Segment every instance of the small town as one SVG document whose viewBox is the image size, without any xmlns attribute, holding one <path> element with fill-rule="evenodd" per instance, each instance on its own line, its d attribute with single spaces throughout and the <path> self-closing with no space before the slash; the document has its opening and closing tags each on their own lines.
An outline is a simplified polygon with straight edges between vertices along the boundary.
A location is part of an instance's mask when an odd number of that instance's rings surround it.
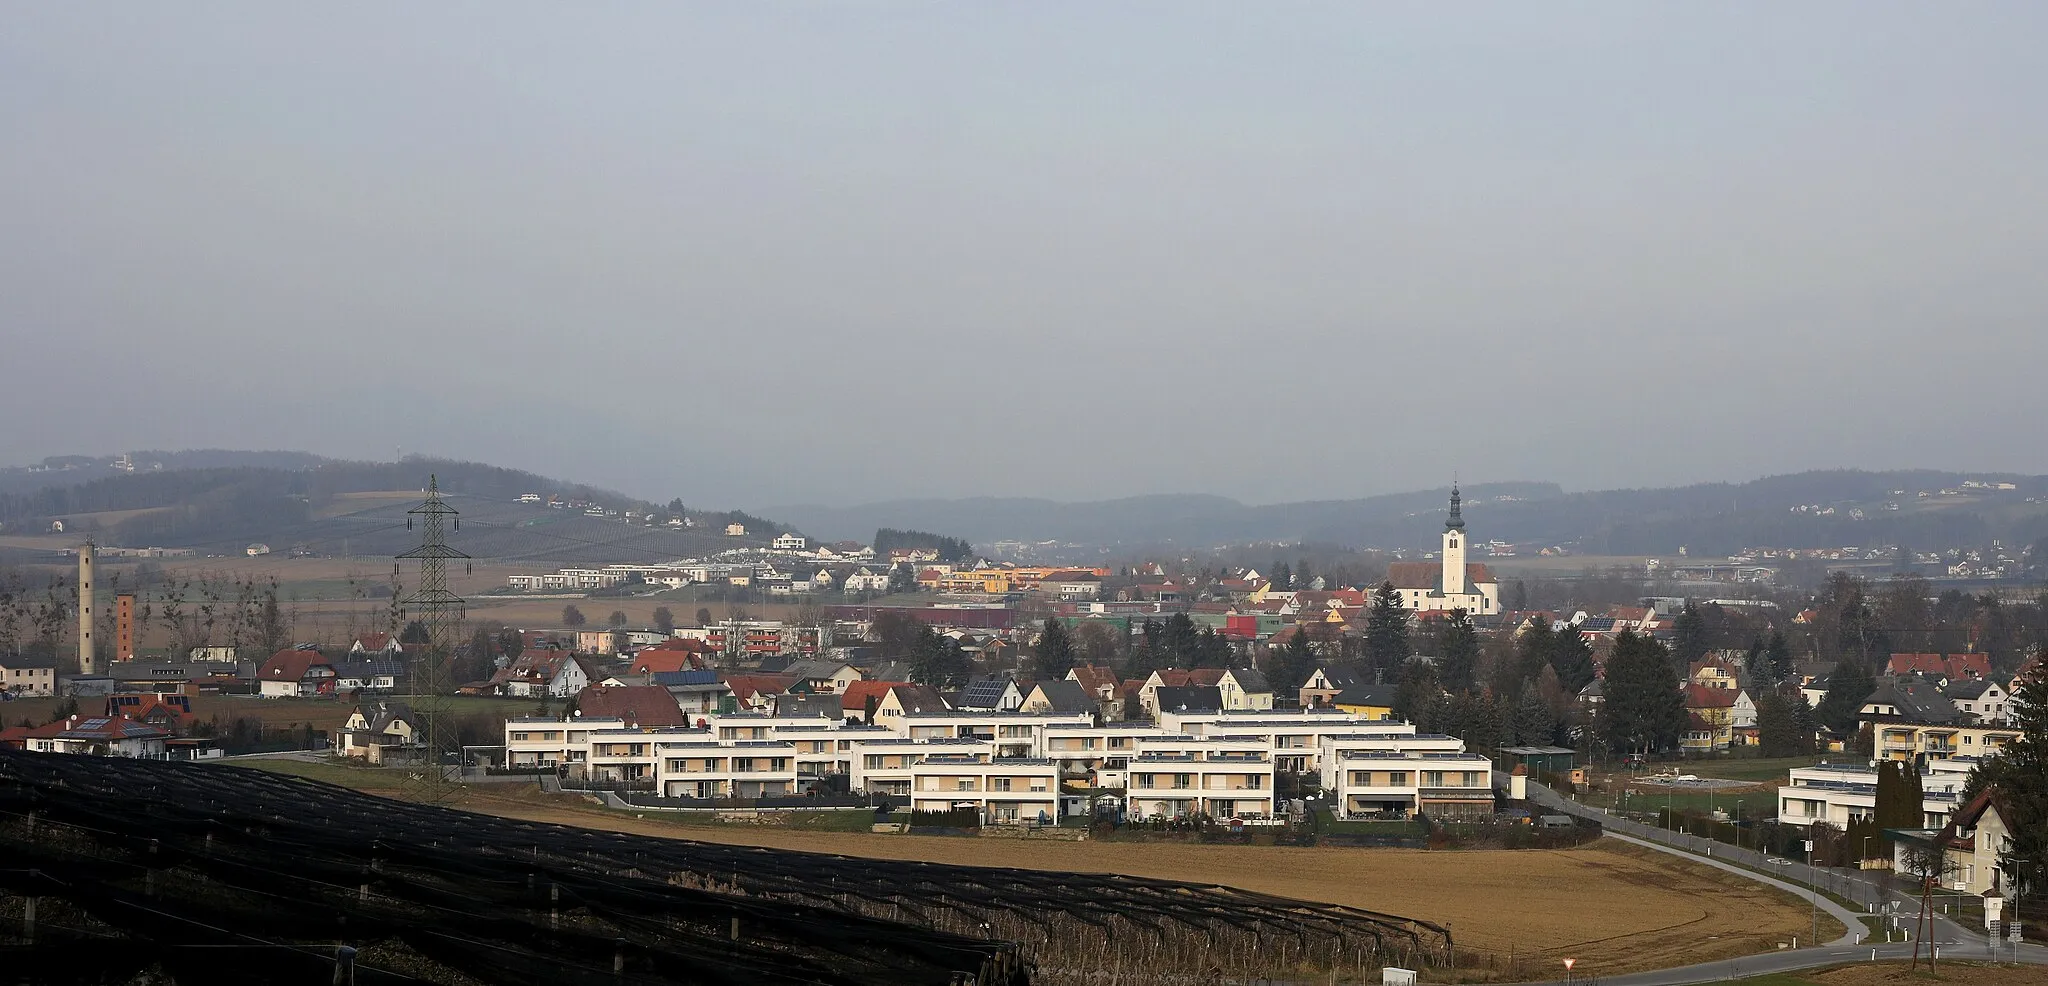
<svg viewBox="0 0 2048 986">
<path fill-rule="evenodd" d="M 320 5 L 214 2 L 11 4 L 0 44 L 0 986 L 2048 986 L 2048 466 L 2033 413 L 2047 356 L 2047 4 L 1890 4 L 857 3 Z"/>
</svg>

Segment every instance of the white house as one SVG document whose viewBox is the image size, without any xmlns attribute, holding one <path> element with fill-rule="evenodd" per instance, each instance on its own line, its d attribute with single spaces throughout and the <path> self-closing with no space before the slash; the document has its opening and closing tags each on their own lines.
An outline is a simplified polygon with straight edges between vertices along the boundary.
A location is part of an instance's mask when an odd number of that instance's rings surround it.
<svg viewBox="0 0 2048 986">
<path fill-rule="evenodd" d="M 1491 780 L 1492 763 L 1485 757 L 1463 752 L 1432 752 L 1395 739 L 1328 737 L 1324 739 L 1321 766 L 1323 789 L 1335 796 L 1338 817 L 1410 818 L 1419 812 L 1434 817 L 1490 817 L 1495 809 Z"/>
<path fill-rule="evenodd" d="M 744 741 L 729 744 L 699 739 L 664 739 L 654 742 L 656 791 L 660 796 L 697 799 L 786 797 L 798 793 L 797 755 L 792 743 L 777 741 Z"/>
<path fill-rule="evenodd" d="M 1838 830 L 1846 829 L 1850 822 L 1874 817 L 1877 780 L 1877 769 L 1864 763 L 1843 764 L 1824 763 L 1790 770 L 1788 783 L 1779 789 L 1778 821 L 1782 824 L 1805 827 L 1823 821 Z M 1928 760 L 1921 776 L 1923 817 L 1921 828 L 1939 829 L 1959 806 L 1959 794 L 1977 757 L 1956 757 L 1948 760 Z"/>
<path fill-rule="evenodd" d="M 791 533 L 784 533 L 776 537 L 771 543 L 773 549 L 781 551 L 804 551 L 807 547 L 807 539 L 802 535 Z"/>
<path fill-rule="evenodd" d="M 13 731 L 24 749 L 34 752 L 153 759 L 165 758 L 165 741 L 171 736 L 165 729 L 126 718 L 74 716 L 38 727 Z"/>
<path fill-rule="evenodd" d="M 337 674 L 329 661 L 317 651 L 301 650 L 285 650 L 276 654 L 258 668 L 258 691 L 262 698 L 299 698 L 331 695 L 335 693 Z"/>
<path fill-rule="evenodd" d="M 887 592 L 890 586 L 890 579 L 887 573 L 877 573 L 865 566 L 845 578 L 841 588 L 845 593 L 874 592 Z"/>
<path fill-rule="evenodd" d="M 55 662 L 50 659 L 0 655 L 0 693 L 12 698 L 40 697 L 55 695 Z"/>
</svg>

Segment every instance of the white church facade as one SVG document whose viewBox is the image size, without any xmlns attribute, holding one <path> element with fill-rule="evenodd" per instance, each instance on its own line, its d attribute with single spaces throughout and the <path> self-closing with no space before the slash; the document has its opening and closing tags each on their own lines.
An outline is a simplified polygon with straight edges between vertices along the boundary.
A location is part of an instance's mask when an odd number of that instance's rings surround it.
<svg viewBox="0 0 2048 986">
<path fill-rule="evenodd" d="M 1417 613 L 1440 612 L 1461 609 L 1472 615 L 1493 615 L 1501 612 L 1498 582 L 1486 564 L 1466 562 L 1468 540 L 1461 512 L 1461 494 L 1455 485 L 1452 489 L 1439 560 L 1435 562 L 1402 562 L 1389 565 L 1389 579 L 1401 596 L 1403 607 Z"/>
</svg>

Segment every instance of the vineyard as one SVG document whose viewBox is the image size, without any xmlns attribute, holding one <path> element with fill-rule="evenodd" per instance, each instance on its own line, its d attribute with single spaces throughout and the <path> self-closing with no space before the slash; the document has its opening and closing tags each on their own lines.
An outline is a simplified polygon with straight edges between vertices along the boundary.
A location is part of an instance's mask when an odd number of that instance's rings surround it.
<svg viewBox="0 0 2048 986">
<path fill-rule="evenodd" d="M 868 859 L 663 839 L 518 821 L 387 800 L 305 780 L 213 765 L 0 752 L 0 935 L 0 960 L 41 982 L 99 982 L 157 969 L 175 982 L 298 982 L 337 963 L 337 947 L 352 948 L 357 982 L 512 983 L 1158 983 L 1262 977 L 1307 978 L 1379 964 L 1438 965 L 1449 957 L 1449 934 L 1441 926 L 1383 913 L 1167 880 Z"/>
</svg>

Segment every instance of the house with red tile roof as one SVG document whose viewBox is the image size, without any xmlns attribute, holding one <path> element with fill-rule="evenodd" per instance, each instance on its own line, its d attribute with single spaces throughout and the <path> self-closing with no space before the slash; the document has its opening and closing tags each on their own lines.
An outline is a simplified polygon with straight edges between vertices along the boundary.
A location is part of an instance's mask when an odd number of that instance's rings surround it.
<svg viewBox="0 0 2048 986">
<path fill-rule="evenodd" d="M 1988 677 L 1991 673 L 1989 654 L 1980 653 L 1935 654 L 1931 653 L 1893 653 L 1888 661 L 1886 673 L 1895 676 L 1919 674 L 1951 680 Z"/>
<path fill-rule="evenodd" d="M 316 650 L 291 649 L 277 652 L 257 669 L 258 693 L 265 698 L 295 698 L 329 696 L 335 693 L 337 673 L 329 660 Z"/>
<path fill-rule="evenodd" d="M 138 758 L 162 759 L 170 732 L 159 727 L 120 717 L 83 717 L 76 715 L 41 726 L 0 729 L 0 746 L 34 752 Z"/>
<path fill-rule="evenodd" d="M 892 687 L 909 684 L 908 682 L 876 680 L 857 680 L 849 683 L 839 694 L 842 711 L 847 717 L 860 717 L 865 715 L 869 701 L 873 700 L 878 707 Z"/>
<path fill-rule="evenodd" d="M 653 727 L 689 726 L 691 721 L 668 688 L 660 685 L 630 686 L 593 685 L 582 690 L 576 697 L 577 712 L 584 718 L 624 720 L 628 726 Z"/>
</svg>

